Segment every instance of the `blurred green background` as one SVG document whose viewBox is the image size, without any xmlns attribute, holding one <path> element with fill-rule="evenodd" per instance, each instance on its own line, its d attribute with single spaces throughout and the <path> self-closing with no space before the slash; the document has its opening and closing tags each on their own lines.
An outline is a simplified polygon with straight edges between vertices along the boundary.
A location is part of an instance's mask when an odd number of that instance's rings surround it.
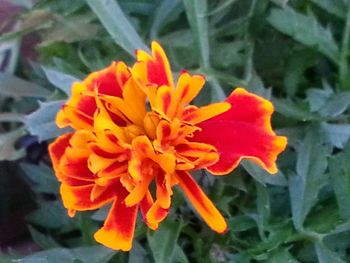
<svg viewBox="0 0 350 263">
<path fill-rule="evenodd" d="M 18 262 L 25 263 L 81 263 L 204 262 L 220 262 L 243 263 L 254 262 L 281 263 L 308 262 L 333 263 L 350 262 L 350 129 L 349 118 L 350 96 L 349 54 L 350 28 L 350 0 L 344 0 L 79 0 L 5 0 L 0 0 L 0 254 L 0 263 Z M 223 100 L 235 86 L 241 86 L 272 101 L 275 106 L 273 125 L 278 134 L 288 136 L 289 147 L 279 158 L 279 174 L 272 176 L 250 162 L 245 162 L 229 176 L 217 178 L 203 172 L 196 177 L 205 190 L 229 222 L 230 231 L 224 235 L 215 234 L 195 214 L 180 191 L 175 190 L 174 203 L 170 215 L 157 232 L 149 231 L 139 219 L 133 249 L 130 253 L 114 251 L 97 245 L 91 236 L 106 216 L 106 208 L 95 212 L 78 213 L 74 219 L 68 218 L 58 195 L 58 184 L 52 171 L 47 153 L 47 145 L 54 138 L 65 131 L 59 130 L 54 123 L 55 114 L 67 97 L 71 83 L 93 71 L 109 65 L 113 60 L 123 60 L 131 64 L 134 60 L 134 49 L 147 48 L 152 40 L 157 40 L 165 47 L 175 75 L 182 69 L 206 75 L 207 83 L 196 104 Z"/>
</svg>

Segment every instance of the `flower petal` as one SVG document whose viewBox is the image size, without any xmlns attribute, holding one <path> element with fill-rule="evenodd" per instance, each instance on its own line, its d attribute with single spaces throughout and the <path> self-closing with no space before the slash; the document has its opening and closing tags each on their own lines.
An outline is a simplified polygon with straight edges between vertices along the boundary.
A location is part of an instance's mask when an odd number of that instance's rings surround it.
<svg viewBox="0 0 350 263">
<path fill-rule="evenodd" d="M 157 185 L 156 192 L 156 196 L 160 206 L 164 209 L 168 209 L 170 207 L 171 203 L 171 197 L 173 193 L 171 189 L 170 180 L 170 174 L 164 174 L 163 172 L 159 172 L 156 177 L 156 187 Z"/>
<path fill-rule="evenodd" d="M 184 114 L 183 119 L 195 125 L 199 123 L 214 117 L 223 113 L 229 110 L 230 108 L 230 104 L 225 102 L 220 102 L 222 103 L 215 103 L 205 106 L 199 108 L 195 110 L 191 111 L 187 114 Z"/>
<path fill-rule="evenodd" d="M 156 200 L 152 206 L 151 206 L 146 215 L 146 221 L 148 226 L 153 230 L 154 230 L 158 229 L 159 225 L 159 223 L 163 221 L 165 219 L 169 212 L 169 208 L 167 209 L 162 208 L 160 205 L 158 200 Z"/>
<path fill-rule="evenodd" d="M 91 184 L 82 186 L 69 186 L 65 184 L 61 184 L 60 191 L 63 202 L 65 208 L 79 211 L 94 210 L 104 205 L 109 202 L 115 197 L 116 193 L 112 186 L 108 188 L 110 189 L 107 189 L 95 199 L 91 201 L 92 192 L 95 184 Z"/>
<path fill-rule="evenodd" d="M 199 93 L 203 87 L 205 82 L 205 78 L 201 75 L 194 75 L 192 76 L 186 72 L 182 72 L 179 77 L 175 91 L 167 115 L 172 118 L 181 114 L 185 106 L 193 100 Z"/>
<path fill-rule="evenodd" d="M 191 176 L 191 175 L 186 172 L 178 171 L 176 175 L 177 178 L 181 187 L 198 213 L 202 216 L 203 220 L 207 223 L 210 228 L 219 233 L 224 233 L 227 229 L 227 225 L 224 218 L 214 205 Z"/>
<path fill-rule="evenodd" d="M 73 134 L 72 133 L 68 133 L 58 137 L 54 142 L 49 145 L 49 154 L 52 161 L 53 168 L 56 174 L 58 171 L 57 169 L 60 161 L 65 152 L 66 148 L 70 146 L 69 142 Z"/>
<path fill-rule="evenodd" d="M 287 137 L 277 136 L 273 131 L 271 125 L 271 116 L 273 112 L 273 105 L 268 101 L 241 88 L 238 88 L 231 93 L 227 100 L 231 105 L 230 110 L 220 115 L 199 124 L 198 125 L 202 130 L 195 133 L 191 140 L 211 144 L 216 148 L 220 156 L 219 161 L 207 169 L 216 175 L 226 174 L 233 170 L 243 158 L 251 159 L 260 165 L 270 173 L 276 173 L 278 170 L 275 162 L 279 153 L 285 149 L 287 142 Z"/>
<path fill-rule="evenodd" d="M 137 71 L 140 71 L 139 74 L 136 72 L 136 68 L 133 69 L 136 75 L 139 75 L 139 77 L 146 77 L 146 79 L 143 79 L 144 83 L 149 84 L 165 85 L 174 87 L 172 74 L 169 62 L 163 49 L 158 42 L 153 41 L 151 45 L 152 51 L 152 56 L 142 50 L 138 50 L 136 54 L 138 62 L 145 62 L 145 68 L 142 66 L 137 66 Z M 142 76 L 145 69 L 147 73 L 146 76 Z"/>
<path fill-rule="evenodd" d="M 120 185 L 117 190 L 118 194 L 114 202 L 105 222 L 103 227 L 96 232 L 94 236 L 96 241 L 112 249 L 127 251 L 131 250 L 137 216 L 138 209 L 138 205 L 127 207 L 124 202 L 124 199 L 128 192 Z"/>
</svg>

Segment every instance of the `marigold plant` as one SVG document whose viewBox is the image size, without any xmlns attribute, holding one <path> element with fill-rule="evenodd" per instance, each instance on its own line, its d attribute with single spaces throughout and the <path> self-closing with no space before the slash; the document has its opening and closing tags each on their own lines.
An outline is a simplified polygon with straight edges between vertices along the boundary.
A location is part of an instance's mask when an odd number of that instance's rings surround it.
<svg viewBox="0 0 350 263">
<path fill-rule="evenodd" d="M 273 112 L 273 105 L 268 101 L 241 88 L 236 88 L 224 102 L 214 103 L 207 106 L 199 107 L 190 104 L 206 83 L 203 75 L 192 75 L 185 71 L 181 72 L 175 84 L 168 60 L 162 48 L 157 42 L 152 42 L 152 55 L 138 49 L 136 62 L 131 68 L 121 61 L 114 62 L 107 68 L 90 74 L 83 82 L 75 82 L 72 88 L 72 95 L 57 115 L 56 123 L 61 128 L 71 126 L 75 131 L 58 137 L 50 146 L 49 150 L 56 176 L 61 183 L 60 190 L 63 202 L 70 216 L 74 216 L 75 212 L 96 209 L 112 202 L 112 206 L 102 228 L 95 233 L 95 240 L 110 248 L 127 251 L 131 249 L 138 210 L 149 228 L 156 230 L 161 222 L 167 215 L 171 205 L 172 187 L 179 185 L 193 206 L 210 228 L 219 233 L 223 233 L 228 229 L 225 219 L 191 176 L 189 172 L 203 168 L 215 175 L 223 175 L 232 171 L 243 158 L 252 160 L 272 174 L 277 172 L 276 161 L 278 155 L 286 148 L 287 138 L 275 134 L 271 127 L 271 116 Z M 151 182 L 155 182 L 156 188 L 154 194 L 150 189 Z"/>
</svg>

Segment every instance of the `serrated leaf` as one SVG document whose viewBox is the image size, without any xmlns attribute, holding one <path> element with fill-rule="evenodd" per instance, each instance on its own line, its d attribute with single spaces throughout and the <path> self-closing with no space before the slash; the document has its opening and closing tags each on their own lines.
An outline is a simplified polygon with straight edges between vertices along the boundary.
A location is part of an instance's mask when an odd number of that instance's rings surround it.
<svg viewBox="0 0 350 263">
<path fill-rule="evenodd" d="M 123 12 L 118 3 L 114 0 L 102 0 L 98 1 L 92 0 L 85 0 L 99 19 L 107 31 L 111 36 L 115 42 L 131 55 L 135 57 L 135 50 L 140 49 L 148 51 L 148 47 L 145 45 L 133 26 Z"/>
<path fill-rule="evenodd" d="M 33 227 L 29 225 L 28 228 L 30 232 L 31 236 L 33 240 L 37 245 L 43 249 L 48 249 L 56 247 L 59 247 L 59 245 L 51 236 L 47 235 L 44 234 L 40 232 Z"/>
<path fill-rule="evenodd" d="M 342 219 L 346 220 L 350 220 L 350 167 L 348 164 L 350 153 L 350 145 L 349 143 L 344 152 L 336 155 L 332 156 L 329 161 L 329 166 L 330 180 L 332 184 L 339 209 L 339 213 Z"/>
<path fill-rule="evenodd" d="M 67 214 L 67 213 L 66 209 L 62 206 L 61 201 L 48 201 L 50 202 L 45 202 L 41 203 L 40 208 L 31 213 L 27 216 L 27 220 L 33 224 L 43 227 L 52 229 L 56 229 L 61 227 L 69 223 L 70 219 Z"/>
<path fill-rule="evenodd" d="M 308 89 L 307 92 L 307 99 L 309 103 L 310 107 L 310 111 L 313 112 L 319 111 L 326 103 L 329 98 L 334 94 L 332 90 L 330 89 Z"/>
<path fill-rule="evenodd" d="M 285 250 L 279 250 L 273 251 L 269 257 L 268 262 L 271 263 L 296 263 L 300 262 L 298 261 L 291 255 L 287 249 L 283 249 Z"/>
<path fill-rule="evenodd" d="M 7 160 L 15 160 L 25 155 L 25 152 L 16 149 L 15 145 L 18 139 L 23 136 L 25 132 L 23 128 L 19 128 L 17 129 L 6 133 L 0 134 L 0 161 Z"/>
<path fill-rule="evenodd" d="M 267 187 L 259 183 L 256 183 L 257 193 L 256 203 L 258 215 L 259 214 L 261 217 L 263 227 L 269 221 L 271 210 L 270 204 L 270 200 L 269 191 Z"/>
<path fill-rule="evenodd" d="M 318 6 L 327 12 L 340 18 L 345 18 L 346 16 L 346 5 L 344 0 L 311 0 L 314 4 Z"/>
<path fill-rule="evenodd" d="M 310 210 L 317 201 L 317 197 L 320 189 L 325 185 L 327 177 L 325 173 L 327 166 L 327 157 L 329 149 L 320 143 L 320 138 L 316 130 L 311 129 L 307 134 L 305 138 L 298 148 L 298 153 L 296 169 L 296 175 L 290 177 L 289 182 L 289 190 L 292 208 L 292 217 L 295 227 L 299 230 L 303 230 L 303 223 Z"/>
<path fill-rule="evenodd" d="M 84 263 L 106 263 L 113 257 L 116 252 L 110 249 L 106 248 L 102 246 L 91 246 L 89 247 L 83 247 L 71 249 L 61 248 L 57 248 L 51 249 L 36 253 L 21 259 L 20 259 L 15 262 L 22 263 L 60 263 L 64 262 L 69 263 L 74 263 L 78 260 Z"/>
<path fill-rule="evenodd" d="M 143 248 L 139 242 L 133 242 L 133 246 L 130 252 L 129 251 L 129 256 L 128 263 L 146 263 L 147 261 L 147 251 Z"/>
<path fill-rule="evenodd" d="M 52 44 L 56 42 L 61 42 L 72 43 L 84 40 L 91 39 L 95 38 L 99 28 L 99 26 L 94 24 L 89 23 L 93 17 L 87 16 L 81 15 L 83 16 L 78 16 L 66 17 L 62 18 L 58 15 L 56 19 L 60 22 L 51 27 L 46 35 L 42 37 L 42 41 L 39 46 L 47 46 Z"/>
<path fill-rule="evenodd" d="M 59 193 L 59 184 L 52 170 L 47 166 L 41 165 L 41 166 L 28 163 L 21 163 L 20 166 L 26 175 L 35 185 L 33 188 L 36 192 L 41 193 Z"/>
<path fill-rule="evenodd" d="M 244 168 L 254 179 L 260 183 L 265 186 L 267 184 L 282 186 L 286 186 L 288 183 L 285 177 L 281 171 L 274 175 L 272 175 L 267 172 L 263 169 L 257 165 L 249 161 L 245 160 L 244 159 L 241 163 Z"/>
<path fill-rule="evenodd" d="M 209 68 L 210 64 L 209 58 L 210 54 L 209 45 L 208 20 L 207 15 L 208 10 L 207 9 L 207 0 L 183 0 L 187 17 L 200 53 L 201 66 L 204 68 Z"/>
<path fill-rule="evenodd" d="M 350 92 L 342 92 L 337 94 L 330 96 L 325 103 L 320 109 L 319 111 L 320 115 L 324 116 L 335 117 L 341 114 L 346 110 L 347 110 L 350 105 Z"/>
<path fill-rule="evenodd" d="M 350 137 L 350 125 L 348 124 L 334 124 L 322 123 L 320 127 L 321 127 L 321 130 L 324 134 L 326 141 L 328 142 L 335 147 L 342 149 L 344 148 Z"/>
<path fill-rule="evenodd" d="M 220 84 L 214 77 L 210 76 L 208 76 L 207 78 L 208 84 L 209 82 L 211 87 L 210 92 L 210 101 L 212 102 L 216 102 L 223 101 L 226 99 L 226 95 L 223 89 Z"/>
<path fill-rule="evenodd" d="M 25 123 L 26 127 L 31 134 L 38 137 L 39 141 L 43 141 L 48 139 L 55 138 L 60 135 L 72 131 L 68 128 L 61 129 L 56 126 L 55 120 L 57 113 L 65 102 L 64 100 L 59 100 L 61 101 L 45 102 L 39 104 L 39 109 L 31 113 L 25 117 Z"/>
<path fill-rule="evenodd" d="M 317 115 L 308 111 L 302 107 L 293 103 L 288 100 L 284 99 L 279 99 L 273 98 L 273 103 L 275 107 L 276 112 L 277 112 L 287 117 L 298 120 L 304 121 L 308 121 L 312 120 L 317 119 Z"/>
<path fill-rule="evenodd" d="M 323 27 L 319 23 L 315 17 L 310 15 L 308 16 L 297 12 L 290 7 L 287 7 L 283 9 L 273 9 L 267 19 L 270 24 L 278 30 L 285 34 L 289 35 L 295 40 L 305 45 L 316 49 L 320 52 L 326 56 L 332 61 L 337 64 L 339 55 L 339 49 L 334 39 L 330 30 Z"/>
<path fill-rule="evenodd" d="M 150 29 L 150 33 L 151 39 L 155 39 L 157 36 L 162 27 L 169 22 L 175 20 L 180 14 L 183 10 L 183 5 L 181 5 L 181 0 L 163 0 L 158 7 L 155 12 L 153 22 Z"/>
<path fill-rule="evenodd" d="M 68 95 L 72 94 L 71 93 L 72 84 L 75 82 L 80 82 L 80 80 L 76 78 L 75 77 L 59 71 L 43 66 L 42 65 L 42 69 L 43 69 L 46 76 L 50 83 Z"/>
<path fill-rule="evenodd" d="M 315 245 L 317 256 L 319 261 L 317 262 L 322 263 L 346 263 L 345 261 L 340 258 L 336 253 L 332 251 L 323 244 L 321 242 L 317 242 Z"/>
<path fill-rule="evenodd" d="M 21 42 L 19 38 L 15 38 L 13 39 L 8 41 L 2 42 L 0 42 L 0 59 L 1 71 L 7 73 L 12 74 L 15 72 L 17 65 L 20 52 Z"/>
<path fill-rule="evenodd" d="M 177 240 L 182 226 L 182 222 L 166 220 L 166 221 L 162 223 L 157 231 L 149 231 L 147 235 L 147 239 L 152 252 L 153 257 L 156 263 L 171 262 L 173 261 L 174 253 L 177 244 Z"/>
<path fill-rule="evenodd" d="M 189 261 L 185 253 L 181 247 L 177 244 L 176 244 L 174 252 L 173 261 L 173 263 L 188 263 Z"/>
<path fill-rule="evenodd" d="M 36 84 L 19 78 L 10 74 L 0 72 L 0 94 L 4 96 L 15 97 L 28 97 L 45 98 L 51 95 L 50 91 Z"/>
</svg>

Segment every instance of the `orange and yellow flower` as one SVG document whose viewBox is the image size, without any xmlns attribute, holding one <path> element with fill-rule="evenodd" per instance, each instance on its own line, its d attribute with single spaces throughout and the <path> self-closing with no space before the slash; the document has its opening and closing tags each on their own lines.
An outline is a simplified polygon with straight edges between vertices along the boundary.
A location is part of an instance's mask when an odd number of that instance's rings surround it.
<svg viewBox="0 0 350 263">
<path fill-rule="evenodd" d="M 131 68 L 122 62 L 113 62 L 109 67 L 89 75 L 84 81 L 73 83 L 72 95 L 57 115 L 56 124 L 62 128 L 70 125 L 75 131 L 59 137 L 50 145 L 49 150 L 56 176 L 61 183 L 60 190 L 63 202 L 71 217 L 77 211 L 94 210 L 111 202 L 112 206 L 102 228 L 95 233 L 95 239 L 107 247 L 127 251 L 131 249 L 137 215 L 139 210 L 148 227 L 155 230 L 168 214 L 171 205 L 172 187 L 179 185 L 200 216 L 216 232 L 223 233 L 228 229 L 224 218 L 189 173 L 194 170 L 205 169 L 215 175 L 223 175 L 232 171 L 242 159 L 249 159 L 259 164 L 270 173 L 277 173 L 276 161 L 278 154 L 285 149 L 287 142 L 286 137 L 276 136 L 270 125 L 273 106 L 270 102 L 241 88 L 235 89 L 225 101 L 199 107 L 190 104 L 202 89 L 206 79 L 201 75 L 191 75 L 186 72 L 182 72 L 175 83 L 166 54 L 157 42 L 152 42 L 152 55 L 139 49 L 136 62 Z M 157 186 L 154 192 L 149 189 L 152 182 Z"/>
</svg>

